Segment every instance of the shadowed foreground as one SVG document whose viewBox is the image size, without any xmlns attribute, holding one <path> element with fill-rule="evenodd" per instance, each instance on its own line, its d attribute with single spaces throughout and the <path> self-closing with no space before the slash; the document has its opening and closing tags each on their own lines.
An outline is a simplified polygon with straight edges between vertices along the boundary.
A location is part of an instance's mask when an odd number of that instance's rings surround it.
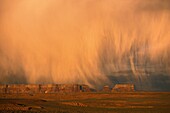
<svg viewBox="0 0 170 113">
<path fill-rule="evenodd" d="M 170 93 L 168 92 L 135 92 L 131 93 L 68 93 L 46 94 L 0 94 L 0 112 L 5 113 L 10 113 L 17 112 L 15 113 L 25 112 L 27 113 L 38 112 L 69 113 L 106 113 L 104 112 L 111 113 L 169 113 L 170 109 Z"/>
</svg>

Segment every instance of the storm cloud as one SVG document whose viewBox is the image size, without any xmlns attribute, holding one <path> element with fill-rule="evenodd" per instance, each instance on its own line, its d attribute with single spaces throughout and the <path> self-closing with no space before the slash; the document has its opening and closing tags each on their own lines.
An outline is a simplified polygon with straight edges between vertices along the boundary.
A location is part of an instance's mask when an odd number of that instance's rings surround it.
<svg viewBox="0 0 170 113">
<path fill-rule="evenodd" d="M 15 83 L 80 83 L 89 85 L 91 87 L 99 88 L 104 85 L 108 85 L 112 86 L 116 83 L 134 83 L 139 89 L 143 89 L 147 88 L 156 90 L 167 89 L 164 86 L 170 85 L 170 53 L 169 49 L 170 45 L 170 12 L 169 14 L 170 4 L 169 0 L 88 0 L 23 0 L 1 0 L 0 3 L 0 83 L 6 84 Z M 161 77 L 160 81 L 157 80 Z"/>
</svg>

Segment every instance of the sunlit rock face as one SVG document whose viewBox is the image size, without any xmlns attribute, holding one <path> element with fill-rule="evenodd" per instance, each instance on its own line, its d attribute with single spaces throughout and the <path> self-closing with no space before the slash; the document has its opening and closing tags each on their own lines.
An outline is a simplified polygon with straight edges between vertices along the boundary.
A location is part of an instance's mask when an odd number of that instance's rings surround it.
<svg viewBox="0 0 170 113">
<path fill-rule="evenodd" d="M 91 90 L 88 85 L 80 84 L 14 84 L 2 85 L 1 83 L 0 88 L 0 93 L 11 94 L 28 94 L 45 93 L 69 93 L 86 92 L 91 92 Z"/>
<path fill-rule="evenodd" d="M 117 84 L 112 88 L 112 92 L 134 92 L 135 90 L 134 84 Z"/>
<path fill-rule="evenodd" d="M 131 83 L 135 84 L 137 89 L 156 90 L 170 90 L 170 62 L 170 25 L 170 0 L 84 0 L 21 0 L 1 0 L 0 3 L 0 83 L 7 84 L 26 84 L 24 83 L 35 84 L 49 83 L 60 84 L 86 84 L 93 88 L 100 88 L 106 85 L 112 86 L 118 83 Z"/>
</svg>

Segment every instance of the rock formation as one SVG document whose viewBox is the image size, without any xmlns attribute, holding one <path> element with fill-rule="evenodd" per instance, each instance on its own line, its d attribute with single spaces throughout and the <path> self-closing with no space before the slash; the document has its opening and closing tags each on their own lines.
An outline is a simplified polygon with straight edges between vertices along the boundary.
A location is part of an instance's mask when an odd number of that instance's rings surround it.
<svg viewBox="0 0 170 113">
<path fill-rule="evenodd" d="M 107 84 L 105 87 L 104 85 L 102 92 L 111 92 L 111 90 L 109 86 Z"/>
<path fill-rule="evenodd" d="M 134 92 L 135 91 L 134 84 L 117 84 L 112 88 L 112 92 Z"/>
<path fill-rule="evenodd" d="M 0 87 L 0 93 L 32 93 L 30 94 L 37 93 L 57 93 L 68 92 L 66 93 L 71 92 L 89 92 L 91 91 L 89 87 L 90 86 L 85 85 L 73 84 L 11 84 L 5 85 L 1 84 Z"/>
<path fill-rule="evenodd" d="M 6 84 L 1 84 L 0 87 L 0 93 L 8 93 L 12 94 L 19 93 L 26 93 L 30 94 L 39 93 L 64 93 L 81 92 L 87 92 L 96 91 L 91 89 L 90 89 L 88 85 L 80 84 L 8 84 L 4 85 Z M 132 84 L 116 84 L 112 89 L 112 91 L 109 86 L 104 86 L 102 92 L 131 92 L 135 91 L 134 85 Z"/>
</svg>

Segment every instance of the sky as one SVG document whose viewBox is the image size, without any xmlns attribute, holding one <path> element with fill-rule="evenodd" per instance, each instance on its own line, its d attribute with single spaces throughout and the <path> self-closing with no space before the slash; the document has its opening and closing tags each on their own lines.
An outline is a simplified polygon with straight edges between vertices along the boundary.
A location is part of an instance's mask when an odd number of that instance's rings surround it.
<svg viewBox="0 0 170 113">
<path fill-rule="evenodd" d="M 45 84 L 49 83 L 64 84 L 86 84 L 93 88 L 100 88 L 106 85 L 113 86 L 118 83 L 131 83 L 135 84 L 136 88 L 140 90 L 170 91 L 170 37 L 170 0 L 80 0 L 11 0 L 1 0 L 0 3 L 0 84 Z"/>
</svg>

